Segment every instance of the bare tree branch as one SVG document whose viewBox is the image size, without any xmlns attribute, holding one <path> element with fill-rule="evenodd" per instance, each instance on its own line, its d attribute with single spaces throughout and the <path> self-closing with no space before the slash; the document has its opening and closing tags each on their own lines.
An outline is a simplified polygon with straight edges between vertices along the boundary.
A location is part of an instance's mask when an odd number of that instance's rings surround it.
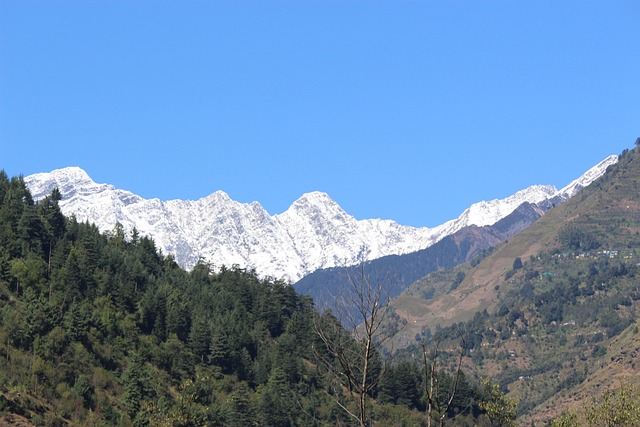
<svg viewBox="0 0 640 427">
<path fill-rule="evenodd" d="M 371 422 L 368 407 L 368 398 L 377 385 L 386 365 L 380 361 L 380 372 L 375 372 L 374 366 L 380 357 L 378 347 L 390 339 L 391 335 L 390 331 L 385 332 L 383 326 L 387 319 L 387 306 L 390 299 L 387 280 L 373 281 L 365 271 L 364 263 L 361 263 L 358 275 L 348 275 L 349 287 L 343 294 L 336 305 L 337 317 L 327 312 L 319 316 L 315 323 L 316 332 L 322 344 L 322 348 L 313 348 L 318 360 L 343 389 L 348 390 L 350 399 L 357 405 L 357 411 L 352 411 L 345 402 L 340 401 L 340 393 L 335 393 L 334 399 L 339 407 L 350 416 L 358 421 L 361 427 L 369 426 Z M 342 326 L 352 333 L 348 335 Z"/>
<path fill-rule="evenodd" d="M 444 427 L 446 416 L 452 405 L 458 388 L 462 364 L 465 348 L 465 342 L 463 334 L 460 332 L 458 336 L 460 347 L 455 375 L 447 397 L 446 404 L 442 405 L 441 403 L 440 386 L 438 377 L 437 366 L 440 354 L 439 351 L 443 338 L 440 336 L 436 337 L 435 345 L 431 357 L 431 365 L 429 362 L 428 349 L 424 344 L 422 345 L 423 357 L 423 361 L 425 369 L 425 382 L 427 401 L 427 427 L 431 427 L 432 415 L 435 408 L 439 416 L 439 426 Z"/>
</svg>

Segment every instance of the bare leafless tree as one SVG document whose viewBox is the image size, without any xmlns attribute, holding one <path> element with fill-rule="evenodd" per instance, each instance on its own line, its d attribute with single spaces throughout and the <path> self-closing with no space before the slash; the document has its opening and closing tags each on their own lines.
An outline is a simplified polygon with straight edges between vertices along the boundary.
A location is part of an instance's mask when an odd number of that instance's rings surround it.
<svg viewBox="0 0 640 427">
<path fill-rule="evenodd" d="M 334 382 L 333 399 L 340 408 L 363 427 L 370 425 L 369 398 L 384 370 L 385 364 L 378 349 L 392 337 L 390 330 L 384 328 L 387 317 L 387 306 L 390 299 L 387 280 L 373 281 L 365 271 L 363 262 L 357 275 L 349 274 L 349 288 L 341 296 L 336 305 L 335 317 L 330 311 L 316 317 L 315 329 L 320 343 L 314 349 L 317 359 L 328 372 Z"/>
<path fill-rule="evenodd" d="M 432 350 L 429 350 L 426 345 L 422 345 L 423 358 L 425 371 L 425 394 L 427 398 L 427 427 L 431 427 L 432 417 L 434 409 L 438 414 L 440 427 L 444 427 L 447 413 L 451 407 L 456 394 L 459 382 L 465 346 L 465 341 L 463 335 L 459 333 L 460 347 L 455 373 L 449 389 L 446 398 L 443 397 L 438 376 L 438 362 L 440 358 L 440 346 L 442 342 L 442 336 L 436 337 Z"/>
</svg>

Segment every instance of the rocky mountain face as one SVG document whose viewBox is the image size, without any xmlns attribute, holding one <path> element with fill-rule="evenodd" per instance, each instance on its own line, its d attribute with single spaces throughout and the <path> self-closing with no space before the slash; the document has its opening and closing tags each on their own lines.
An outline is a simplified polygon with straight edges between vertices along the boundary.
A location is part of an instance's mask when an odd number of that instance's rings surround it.
<svg viewBox="0 0 640 427">
<path fill-rule="evenodd" d="M 224 192 L 218 191 L 198 200 L 172 200 L 146 199 L 108 184 L 96 184 L 86 172 L 76 166 L 28 176 L 25 181 L 36 200 L 44 197 L 57 187 L 62 195 L 60 205 L 64 215 L 75 215 L 78 220 L 93 222 L 104 232 L 111 232 L 119 222 L 127 233 L 135 228 L 142 235 L 150 235 L 164 254 L 172 254 L 180 265 L 189 269 L 201 258 L 217 267 L 236 265 L 249 269 L 255 269 L 258 274 L 294 282 L 317 269 L 353 265 L 361 261 L 419 251 L 470 225 L 482 226 L 494 224 L 507 216 L 524 203 L 555 205 L 560 203 L 604 173 L 607 167 L 617 161 L 617 156 L 610 156 L 559 192 L 552 186 L 532 186 L 505 199 L 476 203 L 455 219 L 433 228 L 418 228 L 401 225 L 393 221 L 377 219 L 357 220 L 346 212 L 325 193 L 317 192 L 304 194 L 283 213 L 271 216 L 258 202 L 247 204 L 234 201 Z"/>
</svg>

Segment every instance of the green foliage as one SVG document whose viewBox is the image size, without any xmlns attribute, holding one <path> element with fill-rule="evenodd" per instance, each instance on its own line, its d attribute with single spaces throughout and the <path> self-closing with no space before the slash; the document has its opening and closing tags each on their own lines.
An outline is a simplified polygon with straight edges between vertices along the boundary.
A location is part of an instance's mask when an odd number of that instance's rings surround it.
<svg viewBox="0 0 640 427">
<path fill-rule="evenodd" d="M 228 421 L 228 425 L 234 427 L 249 426 L 254 424 L 255 416 L 253 403 L 250 401 L 249 389 L 246 383 L 242 382 L 236 388 L 230 396 L 230 404 Z"/>
<path fill-rule="evenodd" d="M 149 381 L 148 374 L 142 357 L 138 354 L 134 354 L 129 361 L 129 365 L 123 373 L 122 380 L 124 391 L 122 399 L 125 408 L 128 414 L 133 418 L 140 408 L 141 401 L 148 395 Z"/>
<path fill-rule="evenodd" d="M 465 334 L 469 359 L 476 365 L 471 368 L 476 375 L 488 375 L 513 397 L 520 401 L 518 408 L 519 414 L 529 414 L 558 393 L 568 393 L 600 368 L 612 349 L 631 339 L 629 329 L 640 314 L 640 296 L 637 285 L 640 246 L 629 246 L 621 237 L 621 233 L 602 234 L 584 220 L 577 229 L 597 236 L 602 246 L 596 251 L 569 251 L 565 248 L 556 248 L 533 255 L 517 270 L 512 269 L 504 281 L 497 278 L 495 285 L 501 290 L 501 295 L 483 316 L 441 328 L 440 333 L 451 338 L 461 329 Z M 407 356 L 420 350 L 416 344 L 401 352 Z M 422 335 L 419 343 L 429 345 L 433 338 Z M 625 365 L 621 362 L 614 369 L 625 369 Z M 613 246 L 612 242 L 621 242 L 621 246 Z"/>
<path fill-rule="evenodd" d="M 297 411 L 293 394 L 289 387 L 288 379 L 285 373 L 281 368 L 275 367 L 270 374 L 267 384 L 259 390 L 258 411 L 261 425 L 277 427 L 288 427 L 295 425 L 295 415 Z"/>
<path fill-rule="evenodd" d="M 584 230 L 575 226 L 567 226 L 560 231 L 558 235 L 559 242 L 566 248 L 574 250 L 582 250 L 587 251 L 599 248 L 600 247 L 600 243 L 597 238 L 593 233 Z"/>
<path fill-rule="evenodd" d="M 396 365 L 389 367 L 380 381 L 379 390 L 379 399 L 385 403 L 401 404 L 413 408 L 417 408 L 422 407 L 421 401 L 422 393 L 421 394 L 422 373 L 415 364 L 407 361 L 402 361 Z"/>
<path fill-rule="evenodd" d="M 288 283 L 258 278 L 253 272 L 222 267 L 218 272 L 202 261 L 189 273 L 179 268 L 171 257 L 161 256 L 152 239 L 134 232 L 128 237 L 120 224 L 111 233 L 103 234 L 93 225 L 62 216 L 58 204 L 61 195 L 55 189 L 50 196 L 35 204 L 21 178 L 10 179 L 0 172 L 0 410 L 29 415 L 36 424 L 55 425 L 200 426 L 254 425 L 269 426 L 346 425 L 349 419 L 334 398 L 350 391 L 336 386 L 332 373 L 318 357 L 340 372 L 340 357 L 322 352 L 314 324 L 326 322 L 345 348 L 344 357 L 362 357 L 363 343 L 348 332 L 330 314 L 317 315 L 310 298 L 298 295 Z M 380 425 L 392 425 L 395 419 L 421 420 L 424 396 L 421 369 L 406 361 L 385 370 L 379 350 L 375 344 L 370 353 L 367 387 L 372 421 Z M 471 406 L 468 391 L 462 391 L 451 417 Z M 352 385 L 362 379 L 363 372 L 351 371 Z M 459 284 L 465 277 L 461 273 L 454 279 Z M 443 371 L 441 381 L 449 381 Z"/>
<path fill-rule="evenodd" d="M 456 274 L 455 278 L 451 285 L 450 290 L 451 291 L 455 290 L 462 282 L 466 276 L 464 272 L 459 270 Z"/>
<path fill-rule="evenodd" d="M 486 412 L 487 417 L 490 419 L 493 426 L 507 427 L 516 426 L 516 409 L 517 405 L 516 401 L 504 395 L 497 384 L 493 384 L 488 380 L 482 378 L 481 382 L 484 389 L 485 395 L 484 399 L 479 403 L 479 407 Z"/>
<path fill-rule="evenodd" d="M 523 264 L 521 259 L 520 257 L 516 257 L 514 260 L 512 267 L 513 270 L 518 270 L 523 268 Z"/>
<path fill-rule="evenodd" d="M 636 387 L 626 384 L 617 389 L 606 393 L 599 398 L 595 398 L 589 403 L 577 412 L 570 411 L 566 412 L 552 422 L 553 427 L 631 427 L 640 425 L 640 392 Z"/>
</svg>

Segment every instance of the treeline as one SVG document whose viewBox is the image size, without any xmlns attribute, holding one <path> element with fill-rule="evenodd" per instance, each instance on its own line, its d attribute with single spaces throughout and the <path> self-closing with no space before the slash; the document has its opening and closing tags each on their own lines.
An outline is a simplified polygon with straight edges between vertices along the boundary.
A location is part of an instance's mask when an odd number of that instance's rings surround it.
<svg viewBox="0 0 640 427">
<path fill-rule="evenodd" d="M 21 177 L 10 178 L 0 171 L 0 414 L 18 414 L 36 425 L 211 426 L 276 426 L 351 425 L 356 421 L 348 416 L 350 390 L 337 388 L 331 371 L 316 359 L 322 346 L 315 325 L 334 320 L 330 313 L 317 314 L 310 298 L 298 295 L 288 283 L 258 278 L 255 273 L 237 268 L 212 269 L 202 261 L 190 273 L 180 268 L 171 257 L 159 253 L 152 239 L 134 232 L 127 236 L 120 225 L 104 235 L 94 225 L 63 217 L 59 208 L 60 194 L 57 190 L 36 204 Z M 371 389 L 368 425 L 425 425 L 429 367 L 412 363 L 389 365 L 382 361 L 369 374 L 377 386 Z M 454 403 L 448 406 L 444 419 L 456 418 L 456 425 L 489 425 L 480 403 L 488 397 L 483 388 L 463 377 Z M 437 379 L 444 388 L 453 379 L 446 370 L 437 372 Z M 343 331 L 354 347 L 358 347 L 357 339 Z"/>
</svg>

